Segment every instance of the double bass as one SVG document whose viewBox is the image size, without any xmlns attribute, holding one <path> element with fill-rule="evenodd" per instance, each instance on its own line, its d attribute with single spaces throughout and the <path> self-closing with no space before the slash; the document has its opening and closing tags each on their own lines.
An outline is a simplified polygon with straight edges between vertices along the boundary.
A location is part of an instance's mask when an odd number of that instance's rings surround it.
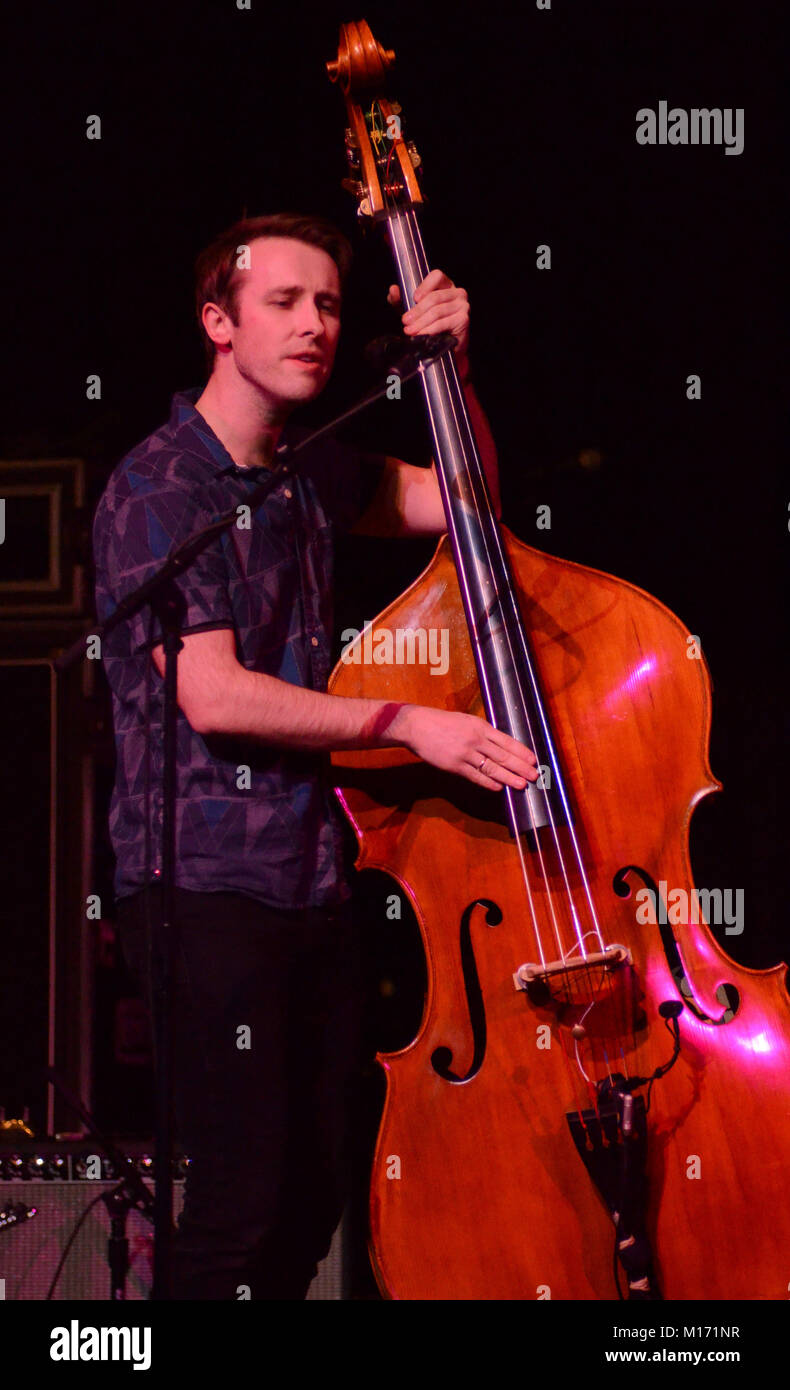
<svg viewBox="0 0 790 1390">
<path fill-rule="evenodd" d="M 539 783 L 494 794 L 427 765 L 403 747 L 332 754 L 336 789 L 359 842 L 357 867 L 382 869 L 397 882 L 416 914 L 428 965 L 422 1025 L 408 1047 L 378 1056 L 388 1084 L 371 1176 L 370 1249 L 382 1295 L 405 1300 L 780 1300 L 790 1288 L 790 1209 L 785 1148 L 790 1122 L 790 1020 L 784 967 L 750 970 L 728 958 L 710 932 L 691 874 L 688 830 L 695 805 L 719 787 L 708 764 L 712 688 L 704 661 L 688 659 L 688 630 L 660 601 L 628 582 L 524 545 L 496 520 L 453 359 L 445 355 L 419 371 L 448 528 L 424 573 L 374 621 L 377 632 L 448 632 L 450 657 L 446 676 L 418 662 L 375 666 L 347 650 L 329 682 L 331 693 L 437 706 L 479 715 L 537 752 Z M 405 308 L 430 269 L 420 229 L 419 154 L 404 137 L 400 106 L 386 94 L 394 57 L 362 22 L 342 26 L 338 58 L 326 66 L 346 98 L 348 179 L 362 216 L 380 225 L 389 242 Z"/>
</svg>

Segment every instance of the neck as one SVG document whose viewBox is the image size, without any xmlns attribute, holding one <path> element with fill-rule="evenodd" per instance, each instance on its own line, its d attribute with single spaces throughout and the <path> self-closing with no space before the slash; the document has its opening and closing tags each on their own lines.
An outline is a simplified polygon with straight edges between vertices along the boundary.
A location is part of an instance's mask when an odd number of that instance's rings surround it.
<svg viewBox="0 0 790 1390">
<path fill-rule="evenodd" d="M 215 370 L 195 405 L 236 464 L 241 467 L 271 466 L 273 455 L 288 414 L 282 403 L 267 399 L 258 389 L 239 377 L 228 382 Z"/>
</svg>

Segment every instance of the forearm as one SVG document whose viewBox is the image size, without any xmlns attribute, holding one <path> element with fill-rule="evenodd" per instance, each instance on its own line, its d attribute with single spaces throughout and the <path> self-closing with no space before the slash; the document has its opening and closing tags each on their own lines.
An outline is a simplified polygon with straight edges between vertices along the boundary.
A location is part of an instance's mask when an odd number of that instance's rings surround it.
<svg viewBox="0 0 790 1390">
<path fill-rule="evenodd" d="M 271 744 L 302 749 L 327 750 L 404 746 L 438 768 L 460 774 L 477 785 L 498 791 L 505 784 L 521 789 L 538 778 L 537 759 L 527 748 L 473 714 L 380 700 L 339 697 L 312 691 L 242 668 L 240 678 L 227 683 L 226 694 L 214 709 L 213 732 L 261 739 Z"/>
<path fill-rule="evenodd" d="M 269 675 L 248 670 L 235 658 L 235 633 L 226 627 L 185 635 L 178 663 L 178 703 L 194 731 L 205 736 L 217 735 L 302 750 L 324 751 L 402 746 L 441 769 L 457 773 L 492 791 L 507 785 L 524 787 L 526 780 L 537 778 L 537 763 L 533 753 L 477 716 L 436 708 L 384 700 L 341 697 L 296 686 Z M 164 672 L 164 655 L 160 644 L 153 648 L 153 659 L 161 676 Z"/>
<path fill-rule="evenodd" d="M 239 666 L 232 678 L 223 682 L 203 704 L 200 732 L 259 739 L 275 745 L 314 750 L 332 750 L 397 746 L 406 743 L 411 706 L 384 700 L 340 697 L 310 690 Z"/>
</svg>

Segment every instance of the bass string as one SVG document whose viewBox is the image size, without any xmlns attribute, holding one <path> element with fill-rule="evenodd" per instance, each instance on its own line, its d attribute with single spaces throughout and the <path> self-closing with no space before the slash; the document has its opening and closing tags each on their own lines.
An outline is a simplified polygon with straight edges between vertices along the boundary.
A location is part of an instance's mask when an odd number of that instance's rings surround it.
<svg viewBox="0 0 790 1390">
<path fill-rule="evenodd" d="M 421 278 L 427 274 L 427 264 L 423 250 L 422 257 L 423 265 L 420 265 L 420 257 L 413 235 L 411 241 L 412 265 L 407 265 L 401 253 L 401 247 L 396 238 L 391 236 L 391 245 L 398 269 L 401 283 L 409 300 L 413 301 L 413 289 L 418 281 L 418 272 L 422 271 Z M 520 835 L 516 834 L 515 838 L 519 859 L 522 879 L 541 963 L 545 965 L 547 958 L 544 950 L 536 906 L 528 874 Z M 553 903 L 551 903 L 553 922 L 558 951 L 562 951 L 562 944 Z M 402 226 L 406 225 L 396 211 L 390 218 L 389 225 L 391 229 L 397 218 Z M 445 491 L 443 474 L 437 470 L 443 492 Z M 465 574 L 459 573 L 459 582 L 465 583 Z M 452 514 L 448 506 L 447 511 L 452 526 Z M 476 511 L 479 517 L 479 510 L 475 501 Z M 428 401 L 429 414 L 431 409 Z"/>
<path fill-rule="evenodd" d="M 533 692 L 534 699 L 555 777 L 555 783 L 565 809 L 566 821 L 573 847 L 573 854 L 582 883 L 593 930 L 583 933 L 565 860 L 552 806 L 544 783 L 538 789 L 544 792 L 544 801 L 556 853 L 561 867 L 566 900 L 572 918 L 576 942 L 571 949 L 566 949 L 555 911 L 555 895 L 549 890 L 547 866 L 542 853 L 541 837 L 534 826 L 534 843 L 538 853 L 538 863 L 551 918 L 559 959 L 570 960 L 578 948 L 582 959 L 587 959 L 586 939 L 589 934 L 597 940 L 599 949 L 604 949 L 604 941 L 599 924 L 598 915 L 576 833 L 561 775 L 547 715 L 544 708 L 524 635 L 519 609 L 516 604 L 515 595 L 509 593 L 512 626 L 505 620 L 502 625 L 510 653 L 510 660 L 522 700 L 527 727 L 535 745 L 529 710 L 523 700 L 522 680 L 515 658 L 512 642 L 512 627 L 515 629 Z M 432 365 L 444 376 L 445 399 L 449 404 L 470 482 L 474 516 L 477 521 L 488 562 L 488 568 L 492 574 L 490 531 L 498 554 L 500 575 L 506 573 L 501 537 L 492 515 L 490 502 L 481 464 L 474 446 L 467 448 L 463 444 L 462 422 L 465 427 L 472 446 L 473 438 L 454 369 L 452 375 L 455 379 L 456 392 L 451 391 L 452 381 L 445 358 Z M 428 263 L 418 222 L 412 206 L 406 211 L 392 199 L 388 181 L 394 145 L 387 159 L 387 170 L 385 174 L 384 201 L 391 247 L 396 262 L 407 307 L 412 307 L 414 289 L 428 273 Z M 516 845 L 523 888 L 534 933 L 534 939 L 543 966 L 547 962 L 542 941 L 541 929 L 523 846 L 522 837 L 517 830 L 516 814 L 512 804 L 512 788 L 505 788 L 506 799 Z M 579 1038 L 574 1038 L 574 1060 L 583 1080 L 595 1109 L 598 1109 L 598 1092 L 587 1073 L 580 1056 Z M 583 1016 L 587 1016 L 595 1002 L 593 976 L 589 965 L 580 972 L 577 965 L 576 976 L 583 976 L 587 986 L 587 998 L 591 1000 Z M 441 470 L 437 470 L 448 519 L 448 524 L 454 531 L 452 510 L 449 504 L 444 475 Z M 605 965 L 597 966 L 598 981 L 604 980 L 609 992 L 609 998 L 613 993 L 613 980 Z M 586 1037 L 590 1058 L 587 1063 L 597 1066 L 595 1055 L 599 1050 L 595 1045 L 594 1038 Z M 565 970 L 565 987 L 567 999 L 572 999 L 573 976 L 571 970 Z M 622 1038 L 618 1031 L 618 1046 L 624 1072 L 629 1073 L 624 1055 Z M 565 1035 L 561 1028 L 560 1033 L 566 1066 L 572 1066 L 565 1044 Z M 608 1053 L 603 1046 L 606 1075 L 612 1077 Z M 465 587 L 469 596 L 465 574 L 459 572 L 459 580 Z M 428 414 L 431 414 L 431 399 L 425 391 Z M 484 525 L 484 509 L 490 521 L 490 529 Z M 498 591 L 497 598 L 502 614 L 502 594 Z M 403 237 L 403 245 L 396 234 L 400 230 Z M 530 802 L 526 799 L 533 825 Z M 455 567 L 463 572 L 463 566 Z M 422 367 L 423 374 L 428 368 Z M 475 641 L 474 634 L 469 635 Z M 402 184 L 399 192 L 403 193 Z"/>
<path fill-rule="evenodd" d="M 577 942 L 584 960 L 587 954 L 585 944 L 586 936 L 593 935 L 602 950 L 604 945 L 588 879 L 557 768 L 557 761 L 548 724 L 528 651 L 524 642 L 524 653 L 537 708 L 542 721 L 547 742 L 551 749 L 555 773 L 562 791 L 577 862 L 585 888 L 585 893 L 594 925 L 593 931 L 583 935 L 550 801 L 544 798 L 557 856 L 562 869 L 566 898 L 572 914 Z M 548 876 L 540 837 L 535 828 L 535 840 L 541 876 L 544 883 L 560 958 L 565 962 L 574 955 L 576 948 L 565 951 L 554 906 L 555 898 L 548 888 Z M 515 812 L 510 808 L 519 859 L 522 881 L 526 892 L 542 964 L 546 963 L 521 837 L 515 830 Z M 499 536 L 491 515 L 487 489 L 483 485 L 473 490 L 474 506 L 491 567 L 489 546 L 478 494 L 482 496 L 491 522 L 491 531 L 498 546 Z M 423 274 L 427 272 L 428 265 L 415 218 L 412 225 L 409 230 L 416 260 L 422 263 Z M 582 972 L 576 971 L 576 979 L 584 978 L 590 1000 L 594 999 L 594 977 L 592 968 L 586 967 Z M 591 1039 L 587 1039 L 592 1061 L 595 1061 L 595 1053 L 602 1050 L 605 1073 L 611 1079 L 611 1069 L 608 1054 L 604 1045 L 597 1050 Z M 604 966 L 599 966 L 594 969 L 611 997 L 614 993 L 613 979 Z M 464 457 L 471 476 L 473 467 L 479 484 L 483 481 L 476 450 L 471 451 L 472 467 L 465 449 Z M 574 1046 L 576 1062 L 595 1101 L 597 1095 L 584 1069 L 579 1052 L 579 1043 L 576 1039 Z M 446 393 L 454 412 L 457 431 L 460 435 L 458 415 L 454 405 L 448 371 L 445 375 Z M 572 997 L 573 975 L 565 970 L 565 986 L 569 1003 Z M 523 698 L 518 668 L 513 660 L 514 674 Z M 520 616 L 516 610 L 515 623 L 523 641 Z M 512 661 L 513 654 L 508 625 L 504 624 Z M 525 708 L 526 722 L 534 742 L 534 736 L 528 712 Z M 619 1047 L 626 1075 L 628 1070 L 621 1041 Z M 592 1001 L 583 1012 L 582 1023 L 593 1006 Z M 511 789 L 505 788 L 509 801 L 513 794 Z M 600 1066 L 600 1055 L 596 1063 Z"/>
<path fill-rule="evenodd" d="M 587 956 L 585 942 L 587 936 L 592 936 L 603 950 L 603 942 L 590 887 L 577 839 L 569 815 L 568 821 L 577 860 L 594 926 L 593 930 L 583 935 L 558 833 L 558 828 L 554 819 L 550 801 L 546 797 L 545 802 L 555 848 L 562 870 L 566 899 L 572 912 L 577 943 L 583 959 Z M 610 997 L 610 1002 L 614 1002 L 614 983 L 610 973 L 604 965 L 588 966 L 580 971 L 577 966 L 574 974 L 565 970 L 566 1002 L 572 1003 L 574 980 L 585 983 L 589 1001 L 579 1021 L 583 1024 L 595 1001 L 594 980 L 595 975 Z M 540 871 L 546 890 L 546 897 L 550 910 L 561 960 L 571 960 L 577 948 L 565 952 L 554 906 L 555 898 L 548 888 L 548 877 L 540 836 L 535 831 L 535 841 Z M 538 946 L 543 964 L 545 964 L 539 924 L 535 910 L 521 838 L 513 828 L 518 851 L 522 881 L 526 891 Z M 525 649 L 526 662 L 539 714 L 543 721 L 547 742 L 551 746 L 555 773 L 558 779 L 556 755 L 550 735 L 547 718 L 543 707 L 529 654 Z M 591 1038 L 587 1038 L 591 1062 L 595 1062 L 598 1068 L 601 1064 L 600 1052 L 603 1052 L 603 1068 L 610 1079 L 612 1074 L 607 1051 L 603 1043 L 597 1049 Z M 579 1041 L 575 1040 L 574 1049 L 577 1064 L 593 1096 L 594 1102 L 597 1095 L 585 1070 L 580 1056 Z M 487 491 L 482 485 L 478 490 L 481 494 L 491 521 L 491 531 L 498 543 L 498 529 L 493 525 Z M 490 565 L 490 552 L 480 512 L 480 502 L 475 497 L 475 507 Z M 473 449 L 471 456 L 480 481 L 481 472 L 476 453 Z M 418 249 L 416 253 L 427 272 L 427 259 L 423 249 L 421 258 Z M 518 670 L 514 662 L 514 671 L 520 692 L 523 696 Z M 533 739 L 534 735 L 528 713 L 525 709 L 527 726 Z M 449 377 L 447 372 L 445 382 L 446 392 L 451 401 Z M 627 1076 L 628 1072 L 621 1040 L 619 1047 Z M 517 627 L 523 638 L 519 615 L 516 610 L 515 619 Z M 415 223 L 411 240 L 416 243 L 418 235 L 418 229 Z M 507 624 L 505 630 L 512 657 L 512 646 Z M 505 792 L 509 799 L 513 794 L 509 787 Z M 469 468 L 469 460 L 464 450 L 465 460 Z M 456 428 L 460 424 L 456 413 Z"/>
<path fill-rule="evenodd" d="M 539 787 L 544 794 L 544 800 L 558 859 L 562 869 L 565 892 L 568 900 L 578 945 L 582 955 L 586 956 L 583 934 L 558 833 L 558 828 L 545 787 Z M 476 451 L 464 451 L 464 459 L 471 478 L 476 478 L 478 485 L 472 492 L 474 510 L 489 563 L 489 569 L 493 571 L 488 533 L 489 529 L 484 524 L 480 497 L 486 500 L 486 509 L 493 520 L 487 500 L 487 491 L 482 484 L 482 472 Z M 587 898 L 594 931 L 602 948 L 603 942 L 591 890 L 578 843 L 572 824 L 563 788 L 563 798 L 568 814 L 568 822 L 577 862 Z M 424 276 L 428 271 L 428 265 L 414 214 L 409 215 L 396 214 L 410 241 L 415 264 Z M 561 785 L 556 755 L 531 664 L 527 658 L 527 668 L 530 675 L 535 701 L 552 755 L 553 770 L 557 782 Z M 535 740 L 512 644 L 510 625 L 505 622 L 504 631 L 510 652 L 511 664 L 522 700 L 530 735 Z M 461 437 L 460 419 L 450 386 L 449 373 L 445 370 L 446 395 L 453 413 L 457 435 Z M 538 834 L 534 837 L 538 850 L 541 873 L 548 890 L 548 876 Z M 554 919 L 555 938 L 562 958 L 568 954 L 560 935 L 555 914 Z M 521 864 L 525 864 L 520 836 L 516 835 Z M 499 549 L 500 573 L 504 570 L 503 555 Z M 493 524 L 490 529 L 495 539 L 499 539 L 497 529 Z M 445 364 L 441 362 L 433 365 L 445 369 Z M 506 795 L 513 794 L 508 787 Z M 401 262 L 401 275 L 405 268 Z M 524 656 L 529 657 L 525 646 Z"/>
<path fill-rule="evenodd" d="M 543 787 L 545 805 L 558 860 L 561 866 L 567 904 L 572 918 L 576 943 L 570 951 L 566 949 L 555 908 L 555 895 L 549 890 L 547 866 L 542 851 L 541 839 L 535 830 L 534 839 L 540 870 L 552 923 L 559 959 L 568 960 L 579 947 L 582 959 L 586 959 L 587 953 L 585 942 L 587 935 L 594 935 L 603 950 L 604 944 L 586 871 L 572 823 L 565 793 L 558 771 L 558 761 L 537 686 L 520 623 L 520 616 L 514 604 L 516 629 L 522 639 L 523 653 L 534 694 L 535 701 L 544 731 L 544 737 L 552 757 L 556 780 L 559 784 L 576 859 L 584 889 L 593 926 L 591 932 L 583 933 L 573 894 L 552 807 Z M 388 183 L 385 177 L 384 200 L 387 211 L 389 238 L 406 299 L 406 307 L 412 307 L 414 288 L 428 273 L 428 263 L 416 218 L 412 210 L 407 214 L 392 201 Z M 492 571 L 490 543 L 483 520 L 482 498 L 492 524 L 491 509 L 476 450 L 463 448 L 462 418 L 470 435 L 469 422 L 466 417 L 466 410 L 460 418 L 451 389 L 451 374 L 444 369 L 446 364 L 442 361 L 433 365 L 444 370 L 445 397 L 449 403 L 470 481 L 474 512 L 487 554 L 488 565 Z M 538 915 L 521 837 L 516 828 L 515 810 L 510 802 L 511 788 L 505 788 L 515 838 L 524 893 L 526 897 L 535 940 L 542 965 L 547 964 Z M 529 714 L 523 701 L 523 690 L 513 651 L 508 622 L 502 624 L 510 650 L 510 659 L 524 707 L 527 726 L 534 744 L 534 734 Z M 499 553 L 499 560 L 503 561 L 501 545 L 497 529 L 493 524 L 491 528 Z M 590 1087 L 590 1081 L 584 1072 L 579 1053 L 579 1042 L 576 1041 L 576 1062 Z M 588 997 L 592 998 L 592 981 L 589 967 L 583 973 L 587 980 Z M 567 995 L 572 991 L 572 979 L 566 969 L 565 975 Z M 612 991 L 611 977 L 602 969 L 605 982 Z M 446 495 L 443 476 L 440 469 L 440 481 L 442 485 L 442 495 Z M 431 414 L 431 401 L 426 392 L 428 414 Z M 459 573 L 459 580 L 463 583 L 466 579 L 465 574 Z M 452 513 L 448 505 L 449 522 L 452 526 Z M 606 1073 L 611 1074 L 606 1055 Z M 402 232 L 402 240 L 396 235 L 396 231 Z M 387 163 L 387 176 L 389 169 L 389 157 Z M 589 1004 L 586 1013 L 593 1007 Z M 501 604 L 501 595 L 497 596 Z"/>
<path fill-rule="evenodd" d="M 559 771 L 554 744 L 535 676 L 514 595 L 510 595 L 516 630 L 519 635 L 535 701 L 544 732 L 545 742 L 548 746 L 566 813 L 566 820 L 573 846 L 574 855 L 584 886 L 584 894 L 592 922 L 592 931 L 583 934 L 566 865 L 551 803 L 543 786 L 545 806 L 557 856 L 562 869 L 563 885 L 573 922 L 577 945 L 566 951 L 555 910 L 555 895 L 549 890 L 547 866 L 542 851 L 541 838 L 535 827 L 534 842 L 538 855 L 538 863 L 552 922 L 552 926 L 560 960 L 570 960 L 578 947 L 582 958 L 587 959 L 586 937 L 591 934 L 598 942 L 599 948 L 604 949 L 604 942 L 598 920 L 598 916 L 580 849 Z M 428 263 L 420 233 L 419 222 L 411 209 L 406 214 L 389 199 L 389 190 L 385 189 L 385 200 L 388 204 L 388 221 L 389 237 L 408 305 L 412 306 L 414 289 L 421 278 L 428 274 Z M 491 550 L 483 515 L 483 504 L 491 524 L 490 530 L 501 561 L 500 573 L 504 573 L 501 538 L 492 516 L 490 503 L 476 449 L 463 449 L 462 419 L 471 438 L 470 429 L 465 408 L 460 418 L 451 387 L 451 372 L 444 370 L 446 360 L 442 359 L 435 367 L 442 367 L 444 374 L 445 398 L 449 403 L 470 480 L 474 511 L 491 571 Z M 546 962 L 540 924 L 522 840 L 516 828 L 515 810 L 510 802 L 512 790 L 505 788 L 519 860 L 520 873 L 538 952 L 543 966 Z M 579 1042 L 576 1037 L 574 1041 L 574 1053 L 576 1063 L 591 1095 L 592 1103 L 597 1109 L 597 1093 L 581 1061 Z M 576 979 L 583 975 L 587 988 L 587 998 L 591 1000 L 583 1016 L 590 1012 L 595 1000 L 594 987 L 594 974 L 589 967 L 580 971 L 576 966 Z M 503 629 L 510 651 L 513 672 L 523 701 L 523 690 L 513 650 L 509 624 L 503 622 Z M 605 965 L 594 967 L 599 983 L 603 982 L 611 999 L 613 994 L 613 980 Z M 591 1038 L 586 1038 L 591 1063 L 597 1069 L 602 1059 L 594 1056 L 602 1050 L 597 1048 Z M 567 998 L 573 998 L 573 974 L 565 970 L 565 985 Z M 607 1049 L 603 1046 L 605 1074 L 611 1079 L 612 1074 Z M 623 1064 L 624 1072 L 629 1073 L 621 1039 L 618 1032 L 618 1045 Z M 524 712 L 531 736 L 535 739 L 529 712 L 524 704 Z M 406 245 L 402 247 L 395 233 L 396 229 L 402 232 Z M 446 495 L 444 476 L 439 470 L 442 486 L 442 495 Z M 431 414 L 431 402 L 426 391 L 428 414 Z M 447 510 L 452 523 L 452 510 L 448 505 Z M 465 575 L 459 574 L 459 582 L 465 582 Z"/>
<path fill-rule="evenodd" d="M 559 839 L 558 830 L 544 789 L 543 793 L 558 859 L 562 869 L 565 891 L 579 947 L 585 955 L 584 940 Z M 548 873 L 540 837 L 536 834 L 535 839 L 540 875 L 544 882 L 558 954 L 562 960 L 568 955 L 557 916 L 554 897 L 548 890 Z M 547 964 L 537 916 L 532 906 L 533 902 L 521 837 L 513 825 L 523 882 L 527 892 L 534 924 L 537 944 L 542 963 Z M 414 262 L 424 276 L 427 272 L 427 261 L 416 224 L 416 218 L 401 218 L 402 224 L 409 238 Z M 480 498 L 487 499 L 486 489 L 479 487 L 472 489 L 473 506 L 491 570 L 491 552 L 484 524 Z M 527 726 L 534 743 L 534 732 L 523 697 L 524 693 L 515 659 L 508 625 L 504 623 L 504 632 L 510 652 L 511 664 L 522 699 Z M 461 436 L 461 422 L 450 388 L 449 372 L 444 371 L 445 393 L 450 403 L 457 435 Z M 476 453 L 464 450 L 464 459 L 471 479 L 476 477 L 479 485 L 481 475 Z M 443 362 L 433 365 L 444 368 Z M 510 789 L 505 789 L 509 800 Z M 429 414 L 432 404 L 428 401 Z"/>
</svg>

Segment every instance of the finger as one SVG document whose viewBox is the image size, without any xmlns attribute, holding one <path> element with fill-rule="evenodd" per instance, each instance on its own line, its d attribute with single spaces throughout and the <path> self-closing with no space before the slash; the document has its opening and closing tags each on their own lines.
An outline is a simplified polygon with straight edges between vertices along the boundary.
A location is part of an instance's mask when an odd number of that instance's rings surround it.
<svg viewBox="0 0 790 1390">
<path fill-rule="evenodd" d="M 520 745 L 518 753 L 505 752 L 500 748 L 488 744 L 484 749 L 485 756 L 488 760 L 487 772 L 494 777 L 499 776 L 499 770 L 519 779 L 520 783 L 537 781 L 540 775 L 540 770 L 536 757 Z"/>
<path fill-rule="evenodd" d="M 435 268 L 430 272 L 415 290 L 415 300 L 421 299 L 428 293 L 437 289 L 454 288 L 454 282 L 439 269 Z"/>
<path fill-rule="evenodd" d="M 489 752 L 479 755 L 475 752 L 472 766 L 484 783 L 492 783 L 498 790 L 506 785 L 518 790 L 524 790 L 529 782 L 536 780 L 538 774 L 534 768 L 528 768 L 508 766 L 500 754 L 493 755 Z"/>
<path fill-rule="evenodd" d="M 469 764 L 464 764 L 464 776 L 470 781 L 486 789 L 494 791 L 502 791 L 502 784 L 484 773 L 480 772 L 479 768 Z"/>
<path fill-rule="evenodd" d="M 454 289 L 433 291 L 426 295 L 422 295 L 418 298 L 416 293 L 414 303 L 421 311 L 432 311 L 437 305 L 454 306 L 459 309 L 468 307 L 468 298 L 464 292 Z M 418 309 L 413 309 L 409 312 L 415 313 Z"/>
<path fill-rule="evenodd" d="M 494 763 L 490 758 L 484 766 L 484 773 L 495 780 L 500 786 L 508 786 L 518 790 L 524 790 L 529 782 L 536 780 L 535 776 L 532 772 L 523 774 L 517 771 L 513 771 L 503 765 Z"/>
<path fill-rule="evenodd" d="M 387 297 L 388 302 L 392 305 L 397 305 L 401 299 L 400 288 L 396 283 L 390 286 Z"/>
<path fill-rule="evenodd" d="M 467 332 L 469 325 L 465 322 L 459 322 L 458 317 L 439 312 L 438 314 L 422 315 L 410 319 L 404 318 L 403 322 L 404 330 L 407 334 L 428 334 L 442 332 L 450 332 L 460 340 L 463 334 Z"/>
<path fill-rule="evenodd" d="M 529 779 L 513 773 L 494 763 L 492 759 L 488 758 L 483 765 L 482 772 L 479 765 L 470 767 L 469 779 L 491 790 L 501 791 L 504 786 L 509 786 L 516 790 L 524 790 Z"/>
<path fill-rule="evenodd" d="M 504 754 L 513 756 L 537 765 L 537 757 L 534 751 L 518 740 L 502 731 L 490 726 L 486 730 L 481 746 L 481 755 L 491 756 L 492 752 L 496 756 Z"/>
</svg>

